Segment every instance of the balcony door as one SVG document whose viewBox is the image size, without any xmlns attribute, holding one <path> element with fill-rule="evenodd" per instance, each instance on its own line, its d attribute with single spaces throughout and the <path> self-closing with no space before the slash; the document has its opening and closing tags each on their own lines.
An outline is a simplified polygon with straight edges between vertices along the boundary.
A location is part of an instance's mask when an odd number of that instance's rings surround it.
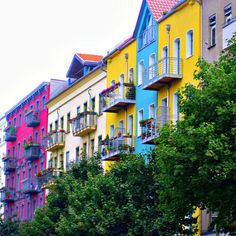
<svg viewBox="0 0 236 236">
<path fill-rule="evenodd" d="M 163 74 L 167 74 L 168 72 L 168 48 L 169 47 L 165 46 L 162 51 L 162 72 Z"/>
<path fill-rule="evenodd" d="M 119 92 L 120 98 L 122 98 L 123 100 L 124 96 L 124 74 L 121 74 L 120 77 L 120 81 Z"/>
<path fill-rule="evenodd" d="M 179 38 L 175 40 L 174 43 L 174 74 L 180 74 L 180 40 Z"/>
<path fill-rule="evenodd" d="M 127 126 L 128 130 L 128 134 L 131 135 L 131 138 L 128 138 L 128 145 L 131 146 L 132 146 L 133 131 L 133 115 L 129 115 L 128 118 L 128 128 Z"/>
<path fill-rule="evenodd" d="M 160 114 L 160 123 L 161 127 L 165 124 L 167 123 L 168 115 L 168 105 L 167 107 L 168 103 L 167 98 L 163 98 L 165 99 L 162 99 L 162 107 L 161 105 L 159 112 L 160 112 L 159 116 Z"/>
</svg>

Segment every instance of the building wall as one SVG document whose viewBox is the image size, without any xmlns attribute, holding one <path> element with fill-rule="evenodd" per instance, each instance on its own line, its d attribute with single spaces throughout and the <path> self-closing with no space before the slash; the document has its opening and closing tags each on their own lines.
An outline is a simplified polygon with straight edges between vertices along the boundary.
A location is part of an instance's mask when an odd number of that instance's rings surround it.
<svg viewBox="0 0 236 236">
<path fill-rule="evenodd" d="M 12 203 L 7 203 L 5 206 L 5 213 L 6 217 L 11 217 L 15 214 L 19 220 L 33 219 L 34 213 L 33 205 L 36 200 L 36 208 L 44 206 L 45 200 L 45 191 L 41 190 L 34 194 L 28 196 L 22 192 L 22 182 L 26 179 L 32 178 L 32 183 L 37 187 L 37 182 L 36 178 L 38 171 L 39 171 L 45 168 L 46 153 L 42 145 L 42 129 L 44 129 L 44 134 L 47 134 L 47 111 L 46 104 L 42 105 L 48 100 L 49 96 L 50 87 L 48 83 L 42 83 L 38 88 L 20 102 L 8 112 L 6 114 L 8 125 L 13 125 L 16 129 L 16 141 L 11 142 L 7 142 L 6 154 L 16 159 L 16 170 L 6 174 L 6 187 L 13 187 L 15 190 L 15 201 Z M 36 133 L 38 133 L 38 144 L 40 144 L 40 157 L 31 161 L 27 161 L 25 157 L 24 146 L 23 148 L 24 143 L 29 141 L 30 137 L 32 137 L 33 143 L 36 143 Z M 37 100 L 39 103 L 40 117 L 39 115 L 40 124 L 36 127 L 27 127 L 24 119 L 26 112 L 32 109 L 36 109 Z M 29 214 L 27 214 L 27 205 L 30 204 Z M 29 171 L 31 167 L 31 176 Z M 15 153 L 12 152 L 15 148 Z"/>
<path fill-rule="evenodd" d="M 204 58 L 210 62 L 216 61 L 218 59 L 219 55 L 223 48 L 223 30 L 227 30 L 227 28 L 231 28 L 230 31 L 232 31 L 236 32 L 236 1 L 232 0 L 203 0 L 202 3 L 202 54 L 203 58 Z M 215 45 L 211 46 L 210 39 L 210 34 L 209 17 L 213 16 L 215 13 L 216 17 L 216 41 Z M 232 4 L 232 23 L 228 25 L 225 24 L 225 22 L 224 7 L 228 5 L 228 4 Z"/>
<path fill-rule="evenodd" d="M 173 107 L 174 95 L 178 90 L 180 88 L 184 86 L 185 84 L 190 83 L 197 86 L 197 81 L 193 80 L 193 75 L 196 68 L 196 64 L 201 55 L 201 6 L 195 1 L 193 5 L 185 1 L 184 5 L 178 7 L 174 13 L 165 18 L 159 22 L 159 30 L 158 59 L 162 58 L 162 50 L 164 47 L 169 45 L 169 53 L 170 57 L 174 57 L 174 43 L 175 39 L 180 38 L 180 58 L 182 59 L 183 67 L 182 75 L 183 73 L 183 78 L 175 81 L 170 84 L 168 90 L 167 86 L 160 89 L 158 93 L 158 102 L 159 106 L 161 106 L 163 98 L 167 98 L 169 110 L 170 118 L 171 119 L 175 118 L 173 112 Z M 189 57 L 186 55 L 187 33 L 189 30 L 193 30 L 193 55 Z M 170 39 L 166 30 L 166 26 L 168 23 L 170 26 Z"/>
<path fill-rule="evenodd" d="M 2 159 L 6 154 L 6 149 L 5 134 L 4 129 L 5 131 L 6 125 L 7 125 L 5 116 L 0 119 L 0 189 L 5 186 L 5 182 L 4 167 L 4 161 L 3 163 Z M 0 218 L 2 214 L 3 216 L 4 210 L 4 205 L 1 201 L 0 206 Z"/>
<path fill-rule="evenodd" d="M 52 124 L 52 129 L 55 129 L 55 121 L 58 120 L 59 122 L 59 127 L 65 129 L 65 146 L 60 149 L 56 151 L 48 152 L 48 161 L 52 160 L 53 167 L 57 166 L 62 168 L 66 171 L 66 153 L 69 153 L 70 162 L 76 160 L 76 148 L 79 147 L 81 153 L 84 143 L 87 143 L 87 148 L 86 153 L 91 157 L 91 145 L 89 148 L 89 143 L 91 144 L 91 140 L 94 139 L 95 145 L 95 152 L 98 148 L 98 136 L 101 135 L 104 137 L 104 132 L 106 114 L 99 114 L 99 91 L 106 86 L 106 73 L 99 69 L 98 69 L 93 72 L 89 74 L 78 82 L 73 84 L 71 87 L 61 93 L 53 99 L 48 103 L 49 114 L 48 121 L 48 126 L 50 130 L 50 124 Z M 77 137 L 73 136 L 71 124 L 67 120 L 67 114 L 70 113 L 70 119 L 77 117 L 77 107 L 81 106 L 80 107 L 80 112 L 83 112 L 83 104 L 87 102 L 89 108 L 89 93 L 91 94 L 91 98 L 95 98 L 95 110 L 98 114 L 97 123 L 97 127 L 96 131 L 82 137 Z M 61 117 L 64 117 L 64 127 L 60 127 L 60 121 Z M 61 165 L 60 161 L 63 161 L 63 168 Z M 69 130 L 66 128 L 69 127 Z"/>
<path fill-rule="evenodd" d="M 157 52 L 158 43 L 157 41 L 158 39 L 157 24 L 155 20 L 153 20 L 153 26 L 155 30 L 155 40 L 144 48 L 140 49 L 137 46 L 137 62 L 136 69 L 137 67 L 136 74 L 136 95 L 137 93 L 136 100 L 136 113 L 137 115 L 139 110 L 143 109 L 143 115 L 144 119 L 148 119 L 149 117 L 149 106 L 150 104 L 154 104 L 157 109 L 157 93 L 156 91 L 144 90 L 140 87 L 143 85 L 138 85 L 139 74 L 138 69 L 139 64 L 142 60 L 144 63 L 144 67 L 147 69 L 149 66 L 149 59 L 150 55 L 155 54 L 156 56 L 156 61 L 158 61 L 158 57 Z M 153 148 L 154 146 L 155 145 L 142 144 L 141 139 L 138 135 L 139 124 L 138 119 L 138 115 L 137 118 L 136 123 L 137 121 L 136 131 L 137 135 L 136 140 L 136 152 L 139 153 L 145 152 Z M 143 32 L 143 25 L 146 23 L 147 19 L 149 13 L 150 15 L 150 11 L 146 3 L 142 13 L 142 17 L 138 27 L 137 36 L 137 45 L 139 45 L 140 38 L 139 37 Z"/>
</svg>

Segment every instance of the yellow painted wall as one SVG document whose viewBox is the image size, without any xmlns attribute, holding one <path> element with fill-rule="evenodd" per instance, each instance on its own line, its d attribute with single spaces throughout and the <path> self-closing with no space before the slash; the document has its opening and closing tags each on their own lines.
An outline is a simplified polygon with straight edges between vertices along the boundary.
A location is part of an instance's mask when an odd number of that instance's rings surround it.
<svg viewBox="0 0 236 236">
<path fill-rule="evenodd" d="M 169 89 L 169 99 L 168 103 L 170 115 L 171 119 L 173 116 L 173 95 L 183 86 L 187 83 L 197 85 L 197 82 L 193 78 L 193 74 L 196 69 L 196 61 L 200 58 L 201 54 L 201 5 L 195 1 L 187 1 L 186 3 L 181 5 L 175 12 L 166 18 L 159 22 L 158 27 L 159 34 L 158 45 L 158 58 L 162 59 L 162 51 L 165 46 L 168 46 L 168 35 L 166 31 L 166 25 L 170 23 L 170 52 L 170 57 L 174 57 L 174 43 L 175 39 L 180 38 L 180 56 L 183 60 L 183 78 L 172 83 Z M 186 43 L 187 33 L 189 30 L 193 30 L 193 42 L 194 46 L 193 51 L 193 56 L 187 58 L 186 53 Z M 161 107 L 161 102 L 163 98 L 167 97 L 168 92 L 167 87 L 163 87 L 158 93 L 158 103 Z"/>
<path fill-rule="evenodd" d="M 107 89 L 111 84 L 112 79 L 113 81 L 114 79 L 117 84 L 120 80 L 120 75 L 124 73 L 124 80 L 126 84 L 129 80 L 128 81 L 129 75 L 129 69 L 132 68 L 134 69 L 134 84 L 136 81 L 136 77 L 135 79 L 136 71 L 136 41 L 133 41 L 124 48 L 119 51 L 117 51 L 113 54 L 107 59 Z M 135 104 L 134 104 L 127 106 L 127 111 L 123 110 L 121 110 L 117 113 L 111 113 L 107 112 L 106 115 L 106 134 L 108 134 L 109 136 L 110 130 L 110 125 L 114 124 L 114 128 L 118 127 L 119 121 L 123 119 L 125 131 L 126 130 L 127 132 L 127 125 L 128 117 L 129 115 L 133 115 L 133 131 L 134 137 L 136 134 L 135 130 L 136 124 L 136 113 Z M 111 161 L 105 161 L 105 170 L 109 170 L 111 166 L 112 166 Z M 125 56 L 125 54 L 128 54 L 128 71 Z"/>
<path fill-rule="evenodd" d="M 169 111 L 170 113 L 170 118 L 173 118 L 173 105 L 174 95 L 178 90 L 179 88 L 183 87 L 186 83 L 190 83 L 197 86 L 197 81 L 193 80 L 193 74 L 196 69 L 196 64 L 198 60 L 201 56 L 201 6 L 198 2 L 194 1 L 187 1 L 178 8 L 177 8 L 175 12 L 166 18 L 159 22 L 158 27 L 158 58 L 162 59 L 162 50 L 164 47 L 169 45 L 169 52 L 170 57 L 174 57 L 174 43 L 175 39 L 180 38 L 180 57 L 183 61 L 183 78 L 172 83 L 169 88 L 169 93 L 166 87 L 161 88 L 158 92 L 158 106 L 161 106 L 162 99 L 167 97 L 167 94 L 169 94 L 168 100 Z M 189 57 L 186 56 L 186 45 L 187 33 L 189 30 L 193 30 L 193 56 Z M 201 235 L 201 218 L 200 209 L 197 209 L 193 216 L 198 216 L 198 226 L 199 230 L 196 235 Z M 166 31 L 166 25 L 170 23 L 170 39 L 169 37 Z M 170 43 L 168 43 L 168 37 L 170 40 Z"/>
</svg>

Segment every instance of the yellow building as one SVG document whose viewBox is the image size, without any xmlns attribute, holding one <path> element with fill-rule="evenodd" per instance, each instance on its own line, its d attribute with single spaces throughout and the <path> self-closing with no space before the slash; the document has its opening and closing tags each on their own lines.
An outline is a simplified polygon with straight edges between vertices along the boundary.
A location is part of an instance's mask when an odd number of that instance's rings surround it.
<svg viewBox="0 0 236 236">
<path fill-rule="evenodd" d="M 158 47 L 158 55 L 159 61 L 157 64 L 157 68 L 159 76 L 157 80 L 151 86 L 158 91 L 158 105 L 161 109 L 158 111 L 161 115 L 162 119 L 175 123 L 179 119 L 178 98 L 178 90 L 187 83 L 197 85 L 197 81 L 193 79 L 193 75 L 196 68 L 196 64 L 201 55 L 201 3 L 197 0 L 186 0 L 179 3 L 168 13 L 161 18 L 158 22 L 158 30 L 159 34 Z M 193 216 L 198 216 L 199 227 L 200 226 L 201 218 L 200 210 L 198 209 Z M 201 235 L 201 231 L 200 229 L 197 235 Z"/>
<path fill-rule="evenodd" d="M 104 60 L 107 66 L 107 80 L 106 89 L 100 92 L 102 103 L 102 110 L 107 114 L 106 119 L 106 137 L 102 142 L 102 159 L 106 162 L 105 168 L 107 169 L 111 163 L 110 161 L 118 160 L 120 156 L 123 152 L 133 152 L 135 145 L 134 141 L 135 133 L 135 122 L 136 118 L 135 109 L 135 84 L 136 62 L 136 43 L 133 38 L 129 38 L 120 44 L 105 57 Z"/>
</svg>

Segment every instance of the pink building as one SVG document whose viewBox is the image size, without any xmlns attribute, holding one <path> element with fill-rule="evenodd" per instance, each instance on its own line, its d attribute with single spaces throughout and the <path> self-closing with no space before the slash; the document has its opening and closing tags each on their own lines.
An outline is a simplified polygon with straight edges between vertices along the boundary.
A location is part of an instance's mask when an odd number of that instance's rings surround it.
<svg viewBox="0 0 236 236">
<path fill-rule="evenodd" d="M 45 190 L 38 183 L 38 176 L 40 171 L 46 168 L 46 152 L 43 143 L 43 138 L 47 133 L 48 112 L 47 109 L 46 104 L 49 99 L 66 86 L 65 81 L 55 80 L 51 80 L 50 83 L 46 82 L 41 83 L 41 84 L 6 113 L 7 127 L 5 130 L 6 151 L 6 155 L 3 159 L 4 163 L 4 169 L 6 182 L 5 187 L 1 189 L 1 201 L 4 202 L 4 210 L 5 218 L 15 217 L 19 220 L 29 220 L 33 218 L 36 208 L 45 206 Z"/>
</svg>

